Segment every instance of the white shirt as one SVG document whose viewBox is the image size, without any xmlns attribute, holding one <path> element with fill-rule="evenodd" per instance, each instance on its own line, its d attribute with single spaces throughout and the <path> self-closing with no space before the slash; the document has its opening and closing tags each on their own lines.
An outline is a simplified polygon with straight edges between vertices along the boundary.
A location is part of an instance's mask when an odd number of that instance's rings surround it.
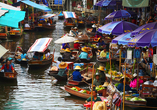
<svg viewBox="0 0 157 110">
<path fill-rule="evenodd" d="M 31 26 L 27 23 L 26 22 L 25 27 L 29 27 Z"/>
<path fill-rule="evenodd" d="M 45 54 L 46 59 L 49 55 L 50 57 L 50 53 L 49 52 Z"/>
<path fill-rule="evenodd" d="M 56 65 L 59 70 L 59 65 L 61 62 L 60 61 L 56 61 Z"/>
</svg>

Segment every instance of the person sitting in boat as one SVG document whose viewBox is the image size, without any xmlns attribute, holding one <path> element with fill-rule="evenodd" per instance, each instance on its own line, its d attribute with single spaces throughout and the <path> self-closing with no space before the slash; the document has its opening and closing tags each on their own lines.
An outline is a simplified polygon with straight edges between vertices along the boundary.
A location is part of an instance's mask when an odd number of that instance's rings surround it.
<svg viewBox="0 0 157 110">
<path fill-rule="evenodd" d="M 129 78 L 126 77 L 126 81 L 124 82 L 124 76 L 120 79 L 120 83 L 117 88 L 120 92 L 123 92 L 124 83 L 125 83 L 125 91 L 131 91 L 131 89 L 129 85 L 128 86 Z"/>
<path fill-rule="evenodd" d="M 76 37 L 78 34 L 78 28 L 76 27 L 74 27 L 74 32 Z"/>
<path fill-rule="evenodd" d="M 131 82 L 130 81 L 130 86 L 132 89 L 136 89 L 137 87 L 137 74 L 135 72 L 133 75 L 133 78 Z M 138 85 L 139 83 L 138 87 L 140 87 L 140 84 L 143 84 L 143 79 L 142 81 L 139 77 L 139 81 Z"/>
<path fill-rule="evenodd" d="M 98 66 L 100 67 L 96 69 L 98 69 L 98 73 L 100 74 L 100 78 L 103 84 L 106 80 L 106 76 L 104 72 L 105 70 L 104 66 Z"/>
<path fill-rule="evenodd" d="M 96 27 L 97 27 L 94 23 L 92 26 L 92 29 L 93 27 L 92 32 L 96 32 Z"/>
<path fill-rule="evenodd" d="M 2 66 L 2 69 L 1 67 L 0 71 L 4 69 L 4 72 L 13 72 L 14 74 L 14 69 L 12 65 L 11 65 L 9 60 L 7 58 L 6 63 L 6 64 Z"/>
<path fill-rule="evenodd" d="M 73 23 L 73 20 L 70 18 L 68 18 L 67 21 L 69 23 Z"/>
<path fill-rule="evenodd" d="M 19 60 L 27 60 L 28 59 L 25 49 L 21 55 L 21 59 Z"/>
<path fill-rule="evenodd" d="M 39 53 L 38 55 L 40 56 L 38 57 L 40 61 L 41 60 L 42 62 L 43 58 L 43 53 Z"/>
<path fill-rule="evenodd" d="M 16 51 L 15 52 L 15 57 L 21 56 L 22 52 L 23 52 L 21 47 L 17 47 Z M 17 59 L 18 59 L 18 58 L 17 57 Z"/>
<path fill-rule="evenodd" d="M 59 69 L 58 74 L 59 76 L 63 77 L 67 76 L 66 72 L 67 73 L 66 67 L 69 65 L 65 62 L 61 62 L 59 65 Z"/>
<path fill-rule="evenodd" d="M 75 40 L 77 41 L 74 41 L 74 49 L 79 50 L 80 50 L 81 47 L 79 43 L 79 40 Z"/>
<path fill-rule="evenodd" d="M 87 47 L 84 47 L 80 50 L 82 50 L 81 54 L 79 55 L 79 59 L 82 60 L 87 60 L 88 58 L 88 51 Z"/>
<path fill-rule="evenodd" d="M 48 19 L 48 20 L 50 24 L 50 26 L 53 22 L 51 18 Z"/>
<path fill-rule="evenodd" d="M 149 80 L 143 83 L 146 85 L 153 85 L 154 81 L 155 81 L 155 77 L 152 77 L 148 79 Z"/>
<path fill-rule="evenodd" d="M 46 49 L 46 54 L 45 55 L 46 59 L 49 59 L 50 57 L 50 49 Z"/>
<path fill-rule="evenodd" d="M 106 47 L 105 43 L 102 39 L 101 37 L 98 42 L 98 46 L 104 48 Z"/>
<path fill-rule="evenodd" d="M 35 52 L 33 56 L 33 60 L 39 60 L 39 53 L 37 52 Z"/>
<path fill-rule="evenodd" d="M 82 77 L 80 72 L 79 72 L 81 68 L 80 66 L 76 66 L 74 70 L 76 70 L 72 73 L 73 77 L 73 80 L 76 81 L 82 81 L 83 77 Z"/>
<path fill-rule="evenodd" d="M 58 61 L 54 61 L 54 55 L 53 58 L 52 62 L 56 63 L 56 66 L 59 70 L 59 64 L 61 63 L 62 59 L 61 57 L 58 57 Z"/>
<path fill-rule="evenodd" d="M 92 101 L 97 102 L 98 101 L 102 101 L 100 97 L 97 96 L 97 91 L 95 89 L 93 92 Z M 90 97 L 84 102 L 87 103 L 91 101 L 91 97 Z"/>
<path fill-rule="evenodd" d="M 71 52 L 69 48 L 67 48 L 66 47 L 65 52 L 63 55 L 62 59 L 63 61 L 67 61 L 71 60 L 72 55 Z"/>
<path fill-rule="evenodd" d="M 62 45 L 62 49 L 70 48 L 70 47 L 69 43 L 63 43 Z"/>
<path fill-rule="evenodd" d="M 104 48 L 100 53 L 99 59 L 100 58 L 105 59 L 109 59 L 109 54 L 106 50 L 106 48 Z"/>
<path fill-rule="evenodd" d="M 15 67 L 15 66 L 13 62 L 13 58 L 9 57 L 8 59 L 10 62 L 10 63 L 13 67 L 14 69 Z"/>
<path fill-rule="evenodd" d="M 76 36 L 74 30 L 72 26 L 71 29 L 69 33 L 69 35 L 74 36 Z"/>
<path fill-rule="evenodd" d="M 102 83 L 102 82 L 100 78 L 100 74 L 98 73 L 96 73 L 95 76 L 95 78 L 93 82 L 93 86 L 95 87 L 103 84 Z"/>
</svg>

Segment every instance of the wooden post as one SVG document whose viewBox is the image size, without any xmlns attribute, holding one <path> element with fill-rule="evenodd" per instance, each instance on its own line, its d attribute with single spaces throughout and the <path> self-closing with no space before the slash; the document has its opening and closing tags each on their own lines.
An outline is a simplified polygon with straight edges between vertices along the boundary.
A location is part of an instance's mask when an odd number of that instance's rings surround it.
<svg viewBox="0 0 157 110">
<path fill-rule="evenodd" d="M 99 17 L 99 25 L 101 21 L 101 8 L 100 6 Z"/>
<path fill-rule="evenodd" d="M 34 25 L 34 8 L 32 6 L 32 21 Z"/>
<path fill-rule="evenodd" d="M 123 86 L 124 84 L 123 89 L 123 110 L 126 110 L 124 109 L 125 97 L 125 88 L 126 76 L 126 61 L 125 63 L 125 70 L 124 75 L 124 79 Z"/>
<path fill-rule="evenodd" d="M 120 48 L 119 55 L 119 71 L 121 71 L 121 50 Z"/>
<path fill-rule="evenodd" d="M 136 61 L 137 59 L 137 92 L 139 88 L 139 62 L 138 64 L 139 60 L 137 57 Z"/>
<path fill-rule="evenodd" d="M 110 79 L 110 83 L 112 83 L 112 71 L 111 73 L 112 68 L 111 65 L 112 67 L 111 62 L 111 57 L 110 48 L 109 50 L 110 62 L 110 72 L 111 78 Z"/>
<path fill-rule="evenodd" d="M 91 110 L 92 110 L 93 105 L 92 104 L 93 99 L 92 101 L 93 97 L 92 99 L 93 96 L 93 85 L 94 73 L 94 65 L 93 63 L 93 67 L 92 76 L 92 84 L 91 97 Z"/>
</svg>

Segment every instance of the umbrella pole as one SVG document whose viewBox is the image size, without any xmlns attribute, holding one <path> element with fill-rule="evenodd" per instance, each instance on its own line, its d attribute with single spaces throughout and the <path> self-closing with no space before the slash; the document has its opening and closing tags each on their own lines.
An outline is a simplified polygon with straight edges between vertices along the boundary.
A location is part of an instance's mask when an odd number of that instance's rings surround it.
<svg viewBox="0 0 157 110">
<path fill-rule="evenodd" d="M 124 109 L 125 97 L 125 88 L 126 76 L 126 61 L 125 63 L 125 69 L 124 76 L 124 80 L 123 85 L 124 83 L 123 90 L 123 110 L 126 110 Z"/>
<path fill-rule="evenodd" d="M 92 76 L 92 84 L 91 97 L 91 110 L 92 110 L 93 104 L 92 106 L 93 102 L 92 104 L 93 98 L 92 99 L 93 95 L 93 85 L 94 73 L 94 65 L 93 63 L 93 67 Z"/>
</svg>

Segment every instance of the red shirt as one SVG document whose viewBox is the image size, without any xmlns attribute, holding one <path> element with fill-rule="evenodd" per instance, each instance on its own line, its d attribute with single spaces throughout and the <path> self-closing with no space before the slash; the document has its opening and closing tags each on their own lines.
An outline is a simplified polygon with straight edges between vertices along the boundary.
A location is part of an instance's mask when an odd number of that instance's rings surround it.
<svg viewBox="0 0 157 110">
<path fill-rule="evenodd" d="M 13 66 L 11 64 L 11 70 L 14 70 Z M 1 69 L 3 70 L 5 65 L 3 65 Z M 8 70 L 9 68 L 9 66 L 5 66 L 7 67 Z"/>
<path fill-rule="evenodd" d="M 75 49 L 79 49 L 81 47 L 79 43 L 74 43 L 74 47 Z"/>
</svg>

